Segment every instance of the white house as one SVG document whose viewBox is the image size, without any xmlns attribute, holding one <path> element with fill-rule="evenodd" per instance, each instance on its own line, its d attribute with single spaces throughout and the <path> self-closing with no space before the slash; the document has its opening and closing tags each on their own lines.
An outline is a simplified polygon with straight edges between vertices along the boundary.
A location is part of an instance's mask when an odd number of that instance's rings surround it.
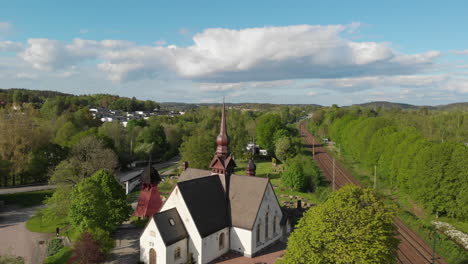
<svg viewBox="0 0 468 264">
<path fill-rule="evenodd" d="M 248 257 L 253 257 L 262 250 L 280 239 L 290 231 L 288 219 L 283 219 L 283 214 L 272 185 L 268 178 L 255 177 L 255 166 L 251 160 L 247 167 L 245 176 L 232 174 L 236 164 L 229 152 L 229 139 L 226 129 L 225 109 L 223 105 L 221 131 L 217 138 L 217 148 L 216 153 L 210 165 L 211 171 L 191 168 L 185 166 L 177 184 L 163 205 L 160 211 L 151 218 L 140 238 L 140 261 L 147 263 L 170 263 L 181 264 L 192 258 L 197 263 L 201 264 L 210 262 L 230 251 L 236 251 Z"/>
</svg>

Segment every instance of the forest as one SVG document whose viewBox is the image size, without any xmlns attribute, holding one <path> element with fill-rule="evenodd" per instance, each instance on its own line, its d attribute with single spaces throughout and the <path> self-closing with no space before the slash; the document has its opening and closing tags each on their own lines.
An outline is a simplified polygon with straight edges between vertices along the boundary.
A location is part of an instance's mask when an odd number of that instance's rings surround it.
<svg viewBox="0 0 468 264">
<path fill-rule="evenodd" d="M 338 150 L 356 160 L 369 171 L 376 169 L 380 185 L 403 192 L 432 214 L 440 216 L 445 216 L 463 221 L 468 220 L 468 148 L 468 113 L 457 111 L 438 111 L 425 108 L 414 110 L 361 108 L 359 107 L 341 108 L 334 106 L 328 108 L 315 111 L 309 128 L 315 133 L 323 137 L 329 137 L 335 144 Z"/>
<path fill-rule="evenodd" d="M 146 120 L 131 120 L 125 128 L 119 122 L 103 123 L 90 115 L 89 108 L 98 106 L 113 109 L 130 110 L 153 109 L 159 107 L 159 103 L 110 95 L 86 95 L 80 96 L 68 95 L 55 92 L 13 89 L 0 91 L 0 125 L 0 186 L 8 186 L 33 183 L 60 182 L 69 175 L 86 178 L 99 169 L 105 168 L 113 171 L 126 170 L 131 162 L 137 160 L 148 160 L 149 156 L 156 162 L 166 160 L 180 153 L 183 159 L 190 162 L 190 166 L 202 168 L 207 167 L 212 157 L 221 115 L 219 106 L 203 106 L 190 110 L 184 115 L 174 117 L 166 116 L 153 116 Z M 228 129 L 231 140 L 231 151 L 236 158 L 246 157 L 245 148 L 246 144 L 253 139 L 274 153 L 276 147 L 271 143 L 274 137 L 273 133 L 280 130 L 276 137 L 284 137 L 294 130 L 287 129 L 286 124 L 292 123 L 304 116 L 307 106 L 290 107 L 286 106 L 262 105 L 260 110 L 254 108 L 248 111 L 228 109 Z M 292 140 L 284 138 L 278 151 L 281 159 L 286 159 L 288 152 L 292 151 Z"/>
</svg>

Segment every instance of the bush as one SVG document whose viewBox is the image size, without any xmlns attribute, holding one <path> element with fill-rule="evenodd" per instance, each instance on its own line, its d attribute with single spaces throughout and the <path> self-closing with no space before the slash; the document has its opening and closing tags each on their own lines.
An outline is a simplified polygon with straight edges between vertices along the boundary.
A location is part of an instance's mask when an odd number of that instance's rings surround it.
<svg viewBox="0 0 468 264">
<path fill-rule="evenodd" d="M 4 255 L 0 255 L 0 264 L 24 264 L 24 259 L 22 257 L 10 255 L 11 254 L 8 254 Z"/>
<path fill-rule="evenodd" d="M 74 262 L 82 263 L 100 263 L 104 261 L 105 257 L 100 248 L 99 244 L 93 237 L 91 233 L 87 232 L 82 234 L 80 238 L 75 244 L 74 250 L 74 254 L 71 260 L 73 264 Z"/>
<path fill-rule="evenodd" d="M 68 259 L 71 257 L 72 253 L 73 253 L 71 248 L 67 246 L 66 246 L 61 249 L 54 255 L 48 257 L 44 260 L 44 264 L 60 264 L 67 263 Z"/>
<path fill-rule="evenodd" d="M 48 245 L 48 256 L 50 256 L 54 255 L 58 252 L 63 248 L 63 244 L 61 239 L 55 238 L 51 240 Z"/>
<path fill-rule="evenodd" d="M 101 252 L 104 254 L 108 254 L 115 246 L 115 240 L 111 237 L 109 232 L 100 228 L 95 228 L 89 231 L 91 233 L 94 240 L 99 244 Z"/>
</svg>

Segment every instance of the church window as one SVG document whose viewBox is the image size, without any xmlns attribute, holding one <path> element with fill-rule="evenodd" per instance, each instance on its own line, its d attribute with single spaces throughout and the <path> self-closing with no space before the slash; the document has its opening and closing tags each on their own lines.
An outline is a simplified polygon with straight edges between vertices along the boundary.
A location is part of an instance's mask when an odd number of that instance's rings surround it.
<svg viewBox="0 0 468 264">
<path fill-rule="evenodd" d="M 223 233 L 221 233 L 219 237 L 219 250 L 223 249 L 224 247 L 225 234 Z"/>
<path fill-rule="evenodd" d="M 275 215 L 273 219 L 273 234 L 276 234 L 276 230 L 277 220 L 277 216 Z"/>
<path fill-rule="evenodd" d="M 257 227 L 256 237 L 256 241 L 258 245 L 260 242 L 260 237 L 261 225 L 260 220 Z"/>
<path fill-rule="evenodd" d="M 150 236 L 155 237 L 156 237 L 156 232 L 154 231 L 150 231 Z"/>
<path fill-rule="evenodd" d="M 169 221 L 170 225 L 173 226 L 175 225 L 175 222 L 173 218 L 170 218 Z"/>
<path fill-rule="evenodd" d="M 269 239 L 268 238 L 268 230 L 269 232 L 268 227 L 268 222 L 269 218 L 268 220 L 269 213 L 267 211 L 265 218 L 265 240 Z"/>
<path fill-rule="evenodd" d="M 177 247 L 174 252 L 174 259 L 176 260 L 181 258 L 181 251 L 180 247 Z"/>
</svg>

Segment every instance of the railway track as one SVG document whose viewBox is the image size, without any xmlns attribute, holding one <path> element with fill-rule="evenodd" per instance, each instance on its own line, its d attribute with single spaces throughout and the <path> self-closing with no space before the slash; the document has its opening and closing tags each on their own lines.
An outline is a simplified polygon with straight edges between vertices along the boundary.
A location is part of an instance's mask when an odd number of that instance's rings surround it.
<svg viewBox="0 0 468 264">
<path fill-rule="evenodd" d="M 399 218 L 395 218 L 395 224 L 397 228 L 397 236 L 400 241 L 399 247 L 397 253 L 397 263 L 402 264 L 428 264 L 432 263 L 432 249 L 413 231 L 406 226 Z M 315 154 L 314 159 L 326 178 L 333 183 L 333 159 L 331 156 L 321 145 L 317 144 L 318 140 L 315 140 Z M 335 190 L 347 184 L 354 184 L 360 186 L 362 186 L 339 162 L 335 160 Z M 313 135 L 309 132 L 307 130 L 304 122 L 300 124 L 300 132 L 310 151 L 312 152 L 312 145 L 314 141 Z M 447 264 L 439 255 L 434 263 L 441 264 Z"/>
</svg>

